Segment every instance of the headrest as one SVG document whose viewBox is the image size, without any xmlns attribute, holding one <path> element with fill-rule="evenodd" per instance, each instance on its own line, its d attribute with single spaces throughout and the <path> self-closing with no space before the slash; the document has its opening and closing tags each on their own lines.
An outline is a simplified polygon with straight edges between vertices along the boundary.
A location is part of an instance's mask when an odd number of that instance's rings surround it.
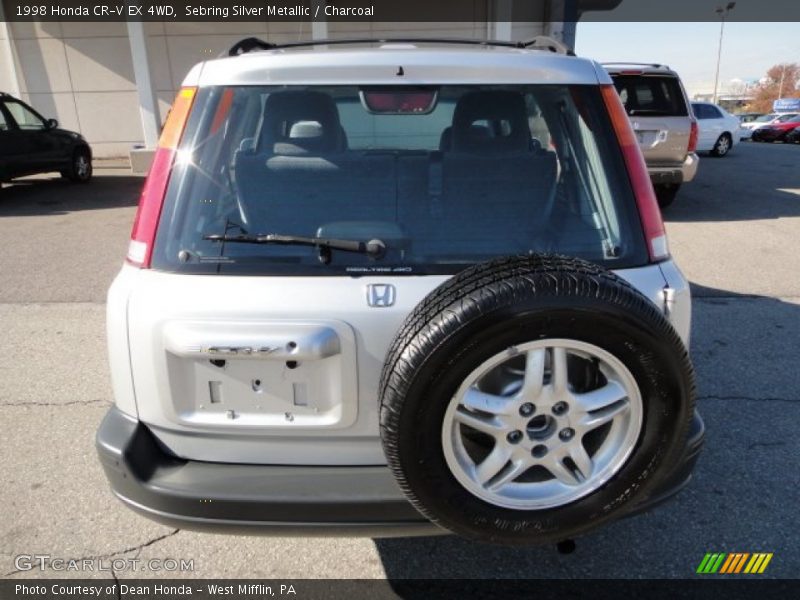
<svg viewBox="0 0 800 600">
<path fill-rule="evenodd" d="M 270 94 L 265 103 L 263 120 L 259 144 L 259 151 L 281 153 L 279 150 L 292 149 L 291 153 L 323 153 L 336 152 L 343 149 L 343 139 L 338 110 L 332 98 L 324 93 L 312 91 L 285 91 Z"/>
<path fill-rule="evenodd" d="M 290 131 L 289 136 L 290 139 L 299 139 L 297 138 L 305 139 L 322 137 L 324 131 L 322 125 L 316 121 L 300 121 L 293 124 Z"/>
<path fill-rule="evenodd" d="M 531 135 L 523 96 L 517 92 L 501 90 L 469 92 L 459 100 L 454 111 L 452 130 L 452 151 L 488 154 L 525 152 L 529 150 Z M 492 129 L 485 127 L 485 121 L 494 127 Z"/>
</svg>

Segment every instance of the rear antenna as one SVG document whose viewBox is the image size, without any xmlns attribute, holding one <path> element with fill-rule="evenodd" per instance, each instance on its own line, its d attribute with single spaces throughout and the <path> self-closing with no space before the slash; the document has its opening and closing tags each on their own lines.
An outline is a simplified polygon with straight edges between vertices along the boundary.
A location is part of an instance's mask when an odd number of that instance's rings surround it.
<svg viewBox="0 0 800 600">
<path fill-rule="evenodd" d="M 396 76 L 401 77 L 405 75 L 403 66 L 402 65 L 398 67 L 398 72 L 397 70 Z"/>
</svg>

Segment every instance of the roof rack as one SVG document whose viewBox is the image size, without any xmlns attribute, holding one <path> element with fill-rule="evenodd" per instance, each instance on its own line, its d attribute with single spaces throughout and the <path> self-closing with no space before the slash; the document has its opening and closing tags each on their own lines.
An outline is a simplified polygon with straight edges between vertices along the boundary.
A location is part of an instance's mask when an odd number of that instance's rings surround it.
<svg viewBox="0 0 800 600">
<path fill-rule="evenodd" d="M 551 37 L 542 35 L 534 37 L 530 40 L 516 43 L 518 47 L 523 48 L 545 49 L 555 53 L 575 56 L 575 53 L 567 46 L 561 42 Z"/>
<path fill-rule="evenodd" d="M 269 50 L 277 47 L 277 45 L 269 43 L 256 37 L 249 37 L 241 40 L 232 46 L 227 53 L 228 56 L 236 56 L 254 51 L 255 50 Z"/>
<path fill-rule="evenodd" d="M 466 45 L 489 47 L 530 48 L 547 50 L 556 53 L 574 56 L 573 52 L 562 43 L 552 38 L 545 36 L 538 36 L 530 40 L 523 41 L 480 40 L 463 38 L 367 38 L 331 39 L 313 40 L 275 44 L 254 37 L 250 37 L 240 40 L 221 56 L 237 56 L 255 51 L 319 46 L 320 45 L 373 44 L 402 43 L 424 43 Z"/>
<path fill-rule="evenodd" d="M 640 66 L 656 68 L 663 68 L 668 69 L 669 67 L 667 65 L 656 63 L 625 62 L 603 62 L 602 65 L 605 66 Z"/>
</svg>

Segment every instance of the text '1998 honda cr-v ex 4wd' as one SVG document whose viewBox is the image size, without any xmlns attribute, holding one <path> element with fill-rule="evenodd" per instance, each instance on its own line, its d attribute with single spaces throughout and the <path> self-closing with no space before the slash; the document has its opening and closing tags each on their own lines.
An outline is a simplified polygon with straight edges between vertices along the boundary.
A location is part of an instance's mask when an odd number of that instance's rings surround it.
<svg viewBox="0 0 800 600">
<path fill-rule="evenodd" d="M 686 485 L 702 444 L 703 424 L 695 410 L 693 370 L 687 353 L 690 325 L 690 294 L 687 282 L 670 258 L 661 216 L 637 141 L 610 77 L 596 62 L 567 55 L 554 44 L 403 42 L 276 46 L 250 39 L 234 46 L 230 56 L 193 67 L 171 110 L 143 190 L 125 264 L 108 293 L 108 338 L 115 402 L 96 435 L 100 458 L 117 497 L 151 519 L 183 528 L 252 533 L 391 536 L 453 532 L 468 538 L 507 544 L 558 542 L 655 505 Z"/>
</svg>

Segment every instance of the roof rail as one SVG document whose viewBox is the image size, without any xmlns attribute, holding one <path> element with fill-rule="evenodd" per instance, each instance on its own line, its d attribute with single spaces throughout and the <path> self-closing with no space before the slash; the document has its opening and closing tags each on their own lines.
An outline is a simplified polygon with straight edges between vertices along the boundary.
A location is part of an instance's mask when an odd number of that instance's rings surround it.
<svg viewBox="0 0 800 600">
<path fill-rule="evenodd" d="M 255 37 L 249 37 L 241 40 L 232 46 L 227 53 L 228 56 L 236 56 L 256 50 L 269 50 L 277 47 L 277 46 Z"/>
<path fill-rule="evenodd" d="M 555 53 L 575 56 L 574 52 L 561 42 L 549 36 L 539 35 L 528 41 L 516 43 L 518 47 L 523 48 L 545 49 Z"/>
<path fill-rule="evenodd" d="M 642 66 L 656 68 L 664 68 L 669 69 L 669 66 L 663 64 L 655 63 L 650 63 L 630 62 L 624 61 L 626 62 L 606 62 L 600 63 L 604 66 Z"/>
<path fill-rule="evenodd" d="M 222 56 L 237 56 L 255 51 L 319 46 L 324 45 L 339 45 L 354 44 L 423 43 L 465 45 L 489 47 L 530 48 L 548 50 L 556 53 L 574 55 L 565 45 L 554 39 L 544 36 L 538 36 L 532 40 L 524 41 L 482 40 L 463 38 L 428 38 L 424 37 L 414 38 L 407 37 L 399 38 L 363 38 L 310 40 L 280 44 L 274 44 L 255 37 L 246 38 L 233 45 L 227 53 L 223 53 Z"/>
</svg>

